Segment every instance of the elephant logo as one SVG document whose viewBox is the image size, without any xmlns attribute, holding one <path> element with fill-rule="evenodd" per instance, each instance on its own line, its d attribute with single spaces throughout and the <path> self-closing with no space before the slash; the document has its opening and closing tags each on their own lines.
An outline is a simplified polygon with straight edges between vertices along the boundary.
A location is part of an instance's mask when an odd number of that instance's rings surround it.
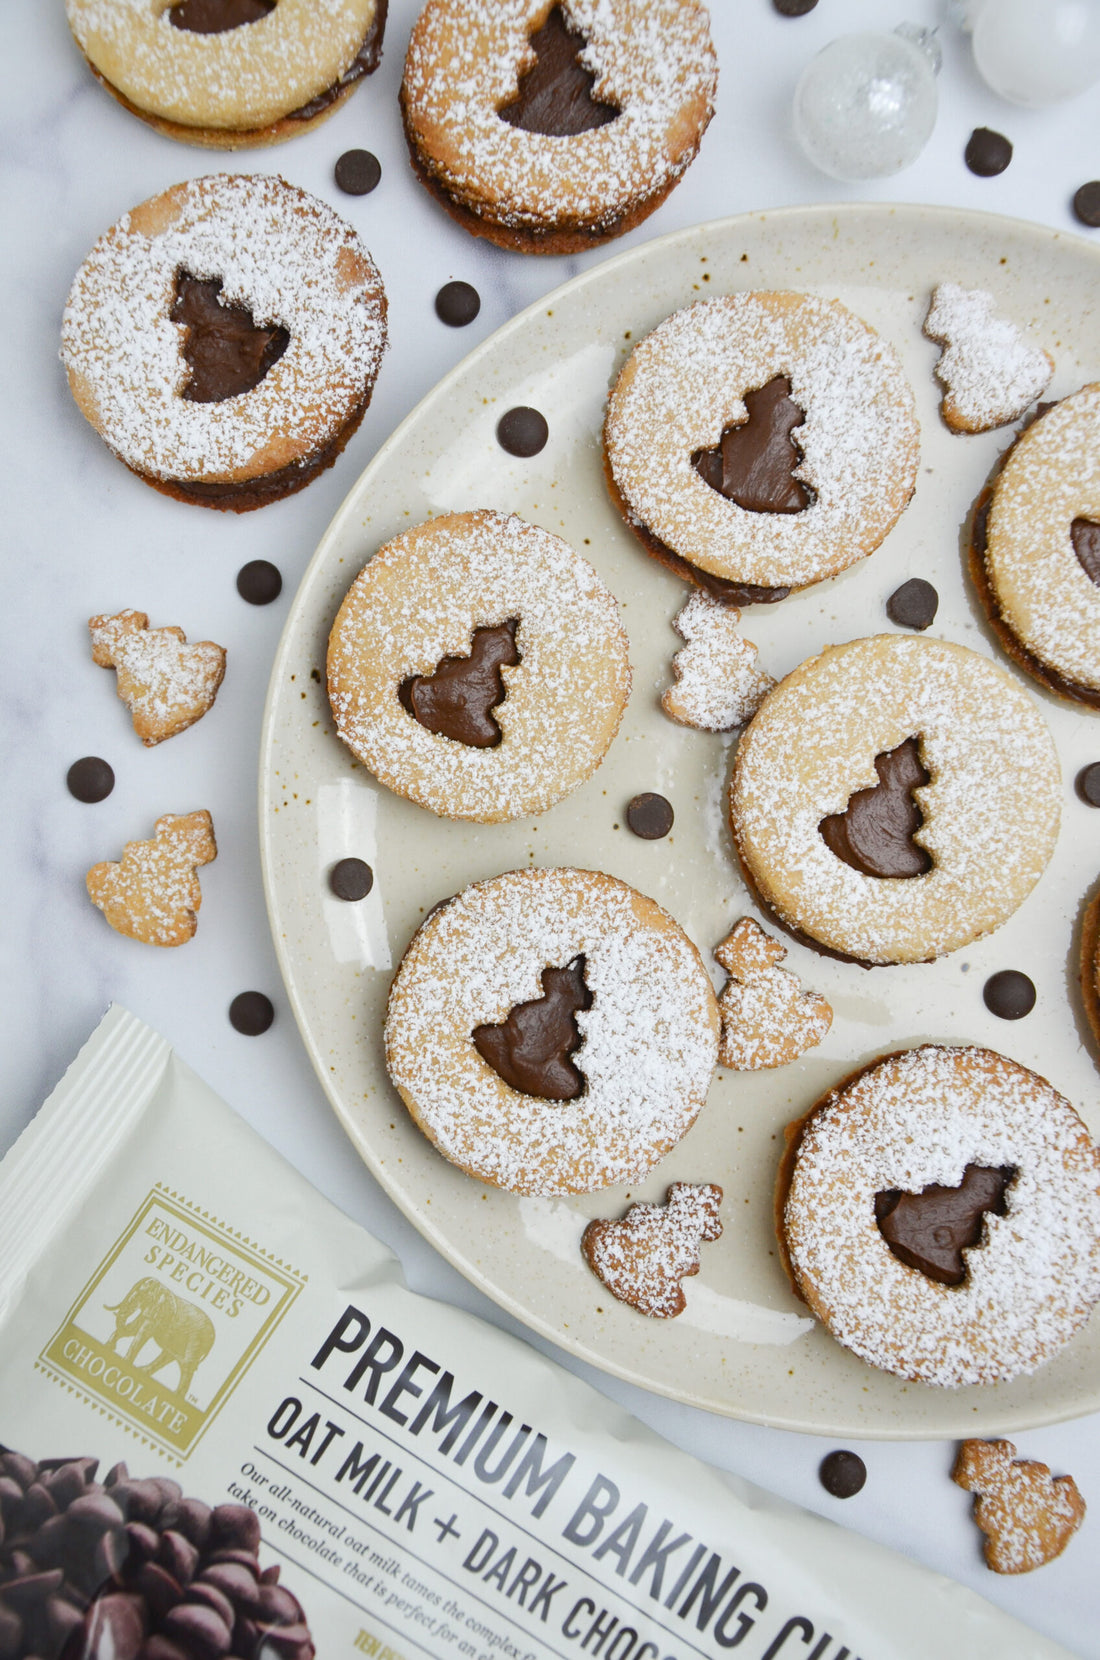
<svg viewBox="0 0 1100 1660">
<path fill-rule="evenodd" d="M 128 1339 L 130 1343 L 123 1356 L 133 1370 L 151 1376 L 174 1362 L 179 1370 L 178 1394 L 186 1398 L 196 1370 L 212 1348 L 215 1338 L 215 1327 L 204 1309 L 180 1297 L 153 1277 L 145 1277 L 135 1282 L 117 1305 L 103 1305 L 115 1318 L 115 1328 L 105 1346 L 112 1351 Z M 150 1343 L 157 1351 L 142 1364 L 138 1359 Z"/>
</svg>

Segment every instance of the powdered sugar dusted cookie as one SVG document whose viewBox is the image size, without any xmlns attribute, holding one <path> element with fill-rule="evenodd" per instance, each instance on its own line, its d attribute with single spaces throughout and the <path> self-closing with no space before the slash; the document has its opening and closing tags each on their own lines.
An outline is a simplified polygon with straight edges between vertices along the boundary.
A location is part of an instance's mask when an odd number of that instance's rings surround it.
<svg viewBox="0 0 1100 1660">
<path fill-rule="evenodd" d="M 696 0 L 427 0 L 412 30 L 400 94 L 405 131 L 413 168 L 439 202 L 465 229 L 505 247 L 531 253 L 575 253 L 624 233 L 655 210 L 691 163 L 712 113 L 717 71 L 706 8 Z"/>
<path fill-rule="evenodd" d="M 781 923 L 812 944 L 868 964 L 929 961 L 995 929 L 1017 909 L 1039 879 L 1055 846 L 1061 807 L 1060 767 L 1052 738 L 1034 702 L 1004 669 L 962 646 L 925 637 L 875 636 L 831 647 L 799 666 L 768 695 L 740 740 L 730 790 L 730 816 L 735 845 L 752 887 Z"/>
<path fill-rule="evenodd" d="M 923 328 L 924 335 L 944 347 L 935 371 L 944 388 L 941 409 L 945 423 L 956 432 L 976 433 L 1004 425 L 1018 418 L 1047 387 L 1054 370 L 1054 362 L 1046 351 L 1029 345 L 1016 325 L 994 313 L 994 296 L 983 290 L 968 290 L 948 281 L 936 286 Z"/>
<path fill-rule="evenodd" d="M 179 946 L 194 936 L 202 897 L 196 868 L 213 861 L 217 853 L 210 813 L 203 809 L 186 815 L 166 815 L 156 821 L 153 840 L 127 843 L 120 863 L 100 862 L 87 873 L 86 884 L 89 896 L 115 931 L 140 941 L 163 947 Z"/>
<path fill-rule="evenodd" d="M 731 977 L 718 999 L 721 1028 L 718 1063 L 735 1070 L 754 1070 L 783 1066 L 820 1042 L 831 1026 L 832 1008 L 818 992 L 803 991 L 796 975 L 779 967 L 787 953 L 784 947 L 749 918 L 742 918 L 713 954 Z"/>
<path fill-rule="evenodd" d="M 226 653 L 222 647 L 208 641 L 188 644 L 182 630 L 174 626 L 150 630 L 148 615 L 134 610 L 125 610 L 113 616 L 101 615 L 89 619 L 93 659 L 99 666 L 116 669 L 118 695 L 129 707 L 135 732 L 149 748 L 183 730 L 201 718 L 212 705 L 224 675 Z"/>
<path fill-rule="evenodd" d="M 687 1132 L 705 1101 L 716 1060 L 718 1021 L 713 989 L 698 951 L 669 914 L 626 884 L 592 870 L 527 868 L 478 882 L 428 916 L 411 942 L 390 990 L 385 1027 L 386 1058 L 391 1077 L 416 1123 L 444 1156 L 480 1179 L 525 1195 L 587 1192 L 642 1178 Z"/>
<path fill-rule="evenodd" d="M 764 695 L 776 682 L 757 665 L 757 647 L 738 632 L 740 613 L 735 607 L 722 605 L 697 590 L 677 616 L 673 626 L 686 644 L 674 657 L 672 665 L 676 683 L 662 694 L 662 709 L 679 724 L 709 731 L 730 731 L 745 724 L 756 711 Z"/>
<path fill-rule="evenodd" d="M 701 1243 L 719 1238 L 723 1228 L 718 1214 L 723 1190 L 714 1184 L 699 1185 L 680 1182 L 668 1187 L 665 1205 L 634 1204 L 622 1220 L 594 1220 L 585 1228 L 581 1250 L 593 1271 L 615 1296 L 651 1318 L 671 1318 L 681 1313 L 686 1305 L 681 1279 L 699 1272 Z"/>
<path fill-rule="evenodd" d="M 1010 1441 L 985 1441 L 973 1439 L 962 1442 L 952 1474 L 954 1482 L 975 1495 L 974 1518 L 986 1537 L 984 1551 L 987 1565 L 998 1574 L 1027 1573 L 1060 1555 L 1085 1518 L 1086 1506 L 1071 1476 L 1052 1478 L 1048 1466 L 1031 1460 L 1016 1460 L 1016 1448 Z"/>
<path fill-rule="evenodd" d="M 386 339 L 386 300 L 378 271 L 356 232 L 322 202 L 273 175 L 211 175 L 179 184 L 131 210 L 98 240 L 75 277 L 63 315 L 61 356 L 79 409 L 117 456 L 143 480 L 175 498 L 232 511 L 248 511 L 301 489 L 334 462 L 367 410 Z"/>
<path fill-rule="evenodd" d="M 1020 666 L 1049 691 L 1092 709 L 1100 708 L 1100 382 L 1094 382 L 1043 410 L 1003 456 L 993 479 L 978 501 L 972 520 L 970 568 L 975 587 L 1001 645 Z"/>
<path fill-rule="evenodd" d="M 340 738 L 386 786 L 443 817 L 500 823 L 540 813 L 591 776 L 617 732 L 631 684 L 626 640 L 615 599 L 591 566 L 562 539 L 513 515 L 481 510 L 441 516 L 406 532 L 380 548 L 356 579 L 341 605 L 330 635 L 327 664 L 328 693 Z"/>
<path fill-rule="evenodd" d="M 1058 1352 L 1083 1325 L 1100 1296 L 1100 1152 L 1074 1108 L 1044 1079 L 989 1049 L 928 1045 L 873 1061 L 819 1101 L 806 1117 L 790 1127 L 776 1192 L 778 1235 L 795 1288 L 836 1339 L 868 1363 L 907 1379 L 943 1386 L 1001 1382 L 1035 1369 Z"/>
<path fill-rule="evenodd" d="M 612 389 L 604 428 L 605 462 L 612 501 L 648 552 L 722 601 L 736 606 L 782 600 L 789 592 L 837 574 L 878 547 L 908 503 L 915 485 L 920 440 L 913 395 L 893 347 L 838 301 L 790 292 L 738 292 L 698 303 L 670 316 L 634 348 Z"/>
<path fill-rule="evenodd" d="M 65 0 L 70 27 L 93 72 L 119 103 L 167 136 L 191 144 L 229 150 L 278 143 L 311 129 L 343 103 L 361 78 L 379 63 L 387 0 L 243 0 L 101 0 Z"/>
</svg>

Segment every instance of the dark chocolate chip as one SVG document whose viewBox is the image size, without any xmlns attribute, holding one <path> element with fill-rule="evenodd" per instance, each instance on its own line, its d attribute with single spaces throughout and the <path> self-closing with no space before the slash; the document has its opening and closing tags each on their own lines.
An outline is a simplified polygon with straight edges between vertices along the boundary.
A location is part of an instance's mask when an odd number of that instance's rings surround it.
<svg viewBox="0 0 1100 1660">
<path fill-rule="evenodd" d="M 919 1193 L 897 1189 L 883 1190 L 875 1194 L 875 1218 L 880 1232 L 895 1258 L 939 1284 L 956 1287 L 965 1281 L 968 1267 L 962 1252 L 981 1243 L 986 1212 L 1004 1216 L 1006 1209 L 1005 1191 L 1017 1172 L 1011 1167 L 989 1167 L 967 1164 L 960 1185 L 927 1184 Z"/>
<path fill-rule="evenodd" d="M 823 817 L 818 829 L 827 846 L 837 857 L 860 873 L 878 878 L 912 879 L 926 874 L 933 866 L 931 855 L 911 839 L 923 822 L 923 814 L 912 795 L 913 790 L 930 782 L 931 777 L 920 758 L 918 738 L 912 736 L 893 750 L 874 757 L 880 784 L 853 793 L 844 812 Z"/>
<path fill-rule="evenodd" d="M 496 430 L 497 441 L 506 452 L 515 456 L 525 458 L 533 456 L 543 449 L 548 439 L 549 431 L 545 417 L 536 409 L 526 406 L 518 406 L 507 411 L 499 420 Z"/>
<path fill-rule="evenodd" d="M 70 793 L 79 801 L 89 804 L 96 803 L 106 798 L 114 788 L 115 776 L 112 768 L 106 760 L 95 756 L 85 756 L 72 764 L 68 770 L 66 781 Z"/>
<path fill-rule="evenodd" d="M 476 1026 L 471 1036 L 478 1052 L 512 1089 L 529 1096 L 556 1101 L 573 1100 L 584 1092 L 586 1080 L 570 1059 L 583 1040 L 574 1018 L 576 1011 L 591 1008 L 592 996 L 584 979 L 585 958 L 582 954 L 563 968 L 546 967 L 541 974 L 542 997 L 514 1005 L 503 1022 Z"/>
<path fill-rule="evenodd" d="M 332 892 L 339 899 L 351 902 L 362 900 L 371 890 L 374 880 L 372 868 L 364 861 L 355 857 L 347 857 L 337 862 L 329 872 L 329 885 Z"/>
<path fill-rule="evenodd" d="M 780 15 L 786 17 L 800 17 L 806 15 L 815 8 L 818 0 L 773 0 L 774 10 Z"/>
<path fill-rule="evenodd" d="M 572 26 L 561 5 L 553 6 L 543 24 L 530 34 L 528 43 L 535 60 L 520 76 L 515 100 L 497 110 L 501 119 L 510 126 L 530 133 L 558 137 L 570 137 L 594 130 L 615 120 L 620 111 L 617 105 L 600 102 L 591 96 L 597 75 L 585 66 L 582 56 L 588 45 L 587 38 Z"/>
<path fill-rule="evenodd" d="M 1072 199 L 1073 212 L 1079 222 L 1090 228 L 1100 227 L 1100 180 L 1092 180 L 1080 186 Z"/>
<path fill-rule="evenodd" d="M 650 840 L 661 839 L 670 832 L 674 821 L 674 811 L 669 801 L 661 795 L 653 792 L 644 792 L 631 799 L 626 808 L 625 816 L 629 829 L 640 838 Z"/>
<path fill-rule="evenodd" d="M 451 327 L 462 327 L 471 323 L 479 314 L 481 303 L 479 292 L 470 284 L 459 279 L 446 283 L 438 292 L 435 299 L 436 314 L 442 322 Z"/>
<path fill-rule="evenodd" d="M 1013 146 L 1007 137 L 992 129 L 981 127 L 973 130 L 964 151 L 964 159 L 969 170 L 978 176 L 989 177 L 999 175 L 1007 168 L 1012 158 Z"/>
<path fill-rule="evenodd" d="M 1100 761 L 1086 766 L 1078 773 L 1075 782 L 1076 793 L 1082 801 L 1093 807 L 1100 807 Z"/>
<path fill-rule="evenodd" d="M 267 560 L 258 559 L 247 562 L 238 572 L 236 580 L 237 591 L 242 599 L 253 605 L 266 605 L 278 598 L 282 588 L 282 578 L 279 569 Z"/>
<path fill-rule="evenodd" d="M 763 386 L 745 391 L 743 397 L 747 419 L 724 429 L 717 447 L 692 454 L 692 465 L 708 485 L 746 511 L 782 514 L 800 513 L 813 503 L 814 493 L 792 474 L 802 461 L 802 453 L 791 433 L 805 422 L 805 412 L 792 398 L 790 380 L 778 375 Z"/>
<path fill-rule="evenodd" d="M 988 1009 L 999 1018 L 1010 1020 L 1022 1018 L 1030 1013 L 1036 1003 L 1036 989 L 1031 979 L 1022 972 L 1014 970 L 1002 970 L 990 977 L 983 989 L 983 998 Z"/>
<path fill-rule="evenodd" d="M 938 607 L 938 593 L 932 584 L 921 578 L 911 578 L 894 591 L 886 602 L 886 609 L 889 619 L 897 625 L 917 630 L 923 630 L 929 627 L 934 620 Z"/>
<path fill-rule="evenodd" d="M 822 1485 L 829 1494 L 837 1498 L 848 1498 L 861 1491 L 866 1479 L 866 1467 L 860 1455 L 848 1450 L 835 1450 L 824 1458 L 819 1467 L 819 1478 Z"/>
<path fill-rule="evenodd" d="M 380 182 L 381 172 L 380 164 L 374 154 L 364 149 L 356 148 L 344 152 L 338 159 L 334 168 L 335 181 L 340 190 L 349 195 L 360 196 L 372 192 Z"/>
<path fill-rule="evenodd" d="M 261 1035 L 269 1029 L 274 1019 L 274 1008 L 269 998 L 261 992 L 249 991 L 238 994 L 229 1006 L 229 1018 L 233 1028 L 243 1035 Z"/>
</svg>

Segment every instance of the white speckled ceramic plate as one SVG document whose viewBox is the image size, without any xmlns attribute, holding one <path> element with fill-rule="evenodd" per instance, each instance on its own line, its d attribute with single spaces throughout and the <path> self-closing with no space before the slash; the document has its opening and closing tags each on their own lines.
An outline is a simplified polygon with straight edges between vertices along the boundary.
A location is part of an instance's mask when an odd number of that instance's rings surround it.
<svg viewBox="0 0 1100 1660">
<path fill-rule="evenodd" d="M 677 728 L 658 709 L 678 640 L 669 624 L 687 596 L 684 586 L 645 556 L 610 507 L 601 470 L 600 429 L 606 392 L 630 346 L 673 310 L 704 296 L 747 287 L 806 289 L 839 298 L 894 342 L 915 388 L 923 439 L 915 500 L 879 551 L 838 579 L 742 618 L 766 668 L 777 678 L 827 643 L 890 628 L 883 603 L 905 577 L 927 576 L 942 596 L 933 632 L 998 657 L 965 583 L 959 529 L 1007 435 L 953 436 L 941 425 L 933 369 L 939 351 L 919 333 L 932 285 L 945 279 L 993 290 L 998 305 L 1056 357 L 1055 397 L 1100 376 L 1100 249 L 1074 237 L 984 215 L 916 207 L 853 206 L 786 210 L 701 225 L 609 259 L 510 322 L 441 382 L 374 457 L 332 522 L 302 582 L 276 659 L 266 712 L 261 765 L 261 828 L 268 901 L 283 972 L 306 1045 L 341 1122 L 371 1171 L 432 1243 L 480 1288 L 530 1325 L 592 1363 L 646 1387 L 723 1414 L 830 1435 L 911 1437 L 1011 1431 L 1100 1407 L 1100 1316 L 1051 1363 L 1005 1387 L 946 1391 L 906 1384 L 862 1365 L 811 1322 L 790 1293 L 775 1254 L 771 1196 L 783 1126 L 866 1058 L 925 1040 L 984 1043 L 1045 1074 L 1099 1130 L 1096 1072 L 1077 1002 L 1074 962 L 1079 911 L 1100 867 L 1100 818 L 1073 796 L 1074 773 L 1100 754 L 1100 719 L 1034 691 L 1056 737 L 1066 780 L 1062 835 L 1053 863 L 1022 909 L 994 936 L 931 965 L 863 971 L 791 945 L 787 965 L 828 997 L 837 1015 L 826 1041 L 796 1064 L 770 1073 L 719 1075 L 693 1131 L 630 1198 L 660 1199 L 671 1179 L 718 1181 L 725 1190 L 723 1238 L 707 1246 L 679 1319 L 651 1321 L 612 1299 L 583 1263 L 578 1244 L 588 1218 L 621 1214 L 628 1195 L 617 1189 L 569 1201 L 524 1199 L 482 1185 L 446 1163 L 412 1125 L 386 1075 L 380 1030 L 392 972 L 426 910 L 475 879 L 530 863 L 601 867 L 652 895 L 678 918 L 706 955 L 751 905 L 731 854 L 723 811 L 732 740 Z M 478 506 L 512 510 L 563 535 L 592 561 L 619 598 L 630 642 L 635 688 L 621 732 L 596 777 L 538 821 L 477 828 L 436 818 L 378 787 L 335 738 L 323 687 L 326 636 L 344 590 L 375 549 L 399 530 L 433 514 Z M 1023 966 L 1039 987 L 1036 1011 L 1016 1024 L 995 1019 L 981 1000 L 989 973 Z M 535 405 L 547 415 L 551 439 L 533 460 L 509 458 L 494 441 L 497 418 L 512 405 Z M 624 803 L 644 789 L 666 794 L 677 816 L 667 840 L 646 843 L 623 828 Z M 358 905 L 339 902 L 326 887 L 329 866 L 344 855 L 364 857 L 376 872 L 373 892 Z"/>
</svg>

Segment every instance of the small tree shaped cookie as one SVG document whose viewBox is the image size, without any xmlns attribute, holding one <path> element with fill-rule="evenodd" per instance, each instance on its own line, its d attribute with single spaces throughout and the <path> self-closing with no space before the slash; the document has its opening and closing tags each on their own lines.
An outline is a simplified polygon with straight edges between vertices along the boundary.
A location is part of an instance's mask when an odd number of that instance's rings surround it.
<svg viewBox="0 0 1100 1660">
<path fill-rule="evenodd" d="M 718 1239 L 722 1231 L 719 1210 L 723 1190 L 714 1184 L 699 1185 L 680 1182 L 668 1187 L 665 1205 L 635 1204 L 622 1220 L 596 1220 L 589 1223 L 582 1238 L 582 1250 L 592 1270 L 615 1296 L 649 1317 L 670 1318 L 682 1313 L 686 1302 L 680 1279 L 698 1273 L 700 1242 Z"/>
<path fill-rule="evenodd" d="M 1028 344 L 1013 322 L 994 314 L 994 297 L 984 290 L 967 290 L 949 281 L 936 287 L 922 332 L 944 348 L 935 371 L 944 389 L 941 409 L 944 421 L 955 432 L 977 433 L 1004 425 L 1019 417 L 1045 389 L 1053 373 L 1054 362 L 1046 352 Z"/>
<path fill-rule="evenodd" d="M 743 725 L 754 715 L 764 696 L 776 682 L 757 666 L 757 647 L 738 633 L 739 610 L 715 602 L 696 590 L 672 624 L 686 644 L 673 658 L 672 665 L 676 683 L 662 695 L 662 708 L 677 723 L 709 731 L 728 731 Z"/>
<path fill-rule="evenodd" d="M 148 615 L 134 610 L 125 610 L 113 616 L 101 615 L 89 619 L 93 659 L 99 666 L 116 669 L 118 695 L 129 706 L 134 730 L 148 748 L 183 730 L 201 718 L 211 706 L 224 676 L 226 651 L 209 640 L 188 645 L 184 632 L 175 626 L 149 630 Z"/>
<path fill-rule="evenodd" d="M 989 1567 L 1002 1575 L 1028 1572 L 1059 1556 L 1083 1521 L 1086 1506 L 1071 1476 L 1052 1478 L 1048 1467 L 1032 1460 L 1015 1460 L 1015 1446 L 1009 1441 L 966 1440 L 961 1445 L 952 1474 L 955 1483 L 975 1494 L 974 1517 L 985 1536 L 984 1555 Z"/>
<path fill-rule="evenodd" d="M 202 897 L 196 868 L 213 861 L 217 853 L 210 813 L 202 809 L 187 815 L 165 815 L 156 822 L 153 840 L 127 843 L 120 863 L 102 862 L 87 872 L 86 883 L 88 895 L 117 933 L 162 947 L 175 947 L 193 938 Z"/>
<path fill-rule="evenodd" d="M 723 942 L 713 951 L 716 959 L 731 977 L 718 999 L 721 1022 L 719 1064 L 735 1070 L 754 1070 L 782 1066 L 820 1042 L 831 1026 L 832 1008 L 818 992 L 802 990 L 797 976 L 777 966 L 786 956 L 786 949 L 750 918 L 742 918 Z"/>
</svg>

